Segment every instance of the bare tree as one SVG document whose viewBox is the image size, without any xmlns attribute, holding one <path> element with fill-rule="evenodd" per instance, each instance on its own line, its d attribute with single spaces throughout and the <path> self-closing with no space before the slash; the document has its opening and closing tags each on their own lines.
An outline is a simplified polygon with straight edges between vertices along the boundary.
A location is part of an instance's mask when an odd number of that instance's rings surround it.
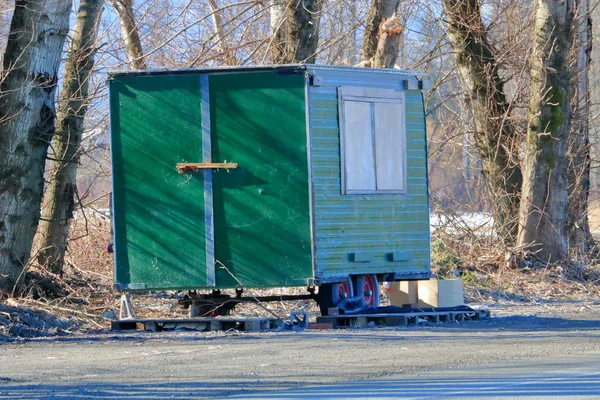
<svg viewBox="0 0 600 400">
<path fill-rule="evenodd" d="M 0 0 L 0 65 L 4 54 L 8 37 L 10 25 L 14 9 L 14 1 L 10 0 Z"/>
<path fill-rule="evenodd" d="M 269 7 L 269 15 L 270 19 L 269 23 L 270 33 L 270 38 L 269 51 L 272 62 L 275 63 L 280 59 L 286 50 L 285 41 L 285 35 L 287 31 L 286 26 L 286 14 L 285 16 L 286 7 L 285 0 L 271 0 Z"/>
<path fill-rule="evenodd" d="M 360 65 L 367 67 L 380 68 L 390 68 L 394 67 L 398 53 L 398 48 L 403 28 L 397 13 L 397 9 L 399 4 L 399 0 L 372 0 L 367 19 L 363 40 L 360 59 Z"/>
<path fill-rule="evenodd" d="M 3 63 L 2 75 L 0 79 L 0 153 L 4 155 L 0 159 L 0 291 L 10 292 L 18 282 L 28 261 L 34 236 L 39 220 L 44 180 L 43 176 L 48 143 L 54 129 L 55 108 L 54 99 L 63 46 L 69 27 L 69 16 L 72 5 L 71 0 L 38 0 L 30 1 L 20 0 L 16 3 Z"/>
<path fill-rule="evenodd" d="M 590 12 L 590 5 L 588 0 L 576 0 L 575 19 L 574 27 L 576 31 L 573 49 L 573 66 L 574 71 L 571 84 L 573 88 L 571 99 L 572 111 L 570 125 L 568 157 L 568 186 L 569 190 L 567 230 L 569 237 L 569 247 L 575 256 L 586 254 L 594 241 L 591 235 L 588 218 L 588 202 L 590 187 L 590 169 L 591 165 L 589 132 L 590 118 L 590 85 L 589 81 L 590 57 L 592 42 L 592 26 Z"/>
<path fill-rule="evenodd" d="M 76 202 L 75 197 L 77 192 L 76 177 L 80 154 L 79 150 L 84 129 L 84 119 L 88 104 L 88 91 L 90 76 L 94 63 L 94 53 L 96 49 L 99 22 L 105 0 L 80 0 L 72 35 L 69 53 L 66 61 L 62 88 L 58 105 L 56 127 L 49 156 L 50 162 L 49 183 L 45 191 L 42 209 L 42 216 L 39 228 L 40 238 L 40 249 L 37 261 L 54 273 L 60 274 L 62 271 L 71 221 Z"/>
<path fill-rule="evenodd" d="M 217 4 L 216 0 L 207 0 L 211 10 L 213 23 L 215 27 L 215 35 L 218 45 L 223 57 L 223 61 L 225 65 L 233 66 L 238 64 L 235 54 L 229 47 L 225 35 L 226 33 L 223 24 L 222 19 L 221 10 Z"/>
<path fill-rule="evenodd" d="M 495 50 L 488 40 L 487 30 L 482 20 L 481 11 L 478 0 L 443 0 L 448 37 L 453 51 L 461 80 L 464 85 L 465 95 L 471 111 L 475 128 L 474 138 L 482 164 L 482 171 L 497 230 L 508 245 L 513 244 L 517 234 L 517 222 L 516 217 L 519 207 L 519 196 L 522 180 L 522 176 L 516 156 L 517 152 L 517 132 L 510 119 L 510 107 L 505 94 L 504 83 L 499 74 L 499 66 L 495 57 Z"/>
<path fill-rule="evenodd" d="M 568 194 L 567 185 L 567 149 L 570 115 L 570 82 L 569 55 L 573 39 L 573 0 L 568 0 L 559 2 L 552 0 L 537 0 L 536 18 L 530 62 L 530 74 L 529 123 L 524 150 L 522 198 L 520 202 L 518 244 L 537 253 L 537 257 L 546 262 L 562 261 L 567 257 L 568 243 L 566 224 Z"/>
<path fill-rule="evenodd" d="M 306 63 L 314 63 L 316 58 L 316 52 L 319 39 L 319 33 L 320 17 L 322 9 L 322 0 L 286 0 L 285 9 L 281 15 L 281 3 L 277 1 L 271 6 L 271 56 L 273 64 L 287 64 L 299 62 Z"/>
<path fill-rule="evenodd" d="M 135 70 L 141 70 L 146 69 L 146 60 L 139 35 L 138 28 L 136 24 L 133 9 L 133 0 L 111 0 L 111 1 L 119 16 L 120 25 L 123 39 L 125 43 L 129 68 Z"/>
</svg>

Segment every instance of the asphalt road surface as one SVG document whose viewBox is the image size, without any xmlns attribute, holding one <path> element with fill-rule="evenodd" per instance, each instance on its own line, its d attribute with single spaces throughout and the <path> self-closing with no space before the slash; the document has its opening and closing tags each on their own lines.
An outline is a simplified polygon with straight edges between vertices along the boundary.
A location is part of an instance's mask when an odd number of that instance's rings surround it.
<svg viewBox="0 0 600 400">
<path fill-rule="evenodd" d="M 499 310 L 492 320 L 411 327 L 263 333 L 109 333 L 11 342 L 0 345 L 0 399 L 153 399 L 164 398 L 313 399 L 404 398 L 417 399 L 452 398 L 519 399 L 600 398 L 600 309 L 597 304 L 567 310 L 546 308 L 517 310 L 521 315 L 506 316 L 515 310 Z"/>
</svg>

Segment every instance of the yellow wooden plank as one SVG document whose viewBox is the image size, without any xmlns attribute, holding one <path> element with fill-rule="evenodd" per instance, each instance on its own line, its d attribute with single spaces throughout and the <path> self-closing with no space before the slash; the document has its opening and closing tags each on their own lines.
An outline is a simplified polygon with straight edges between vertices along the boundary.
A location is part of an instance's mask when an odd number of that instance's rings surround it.
<svg viewBox="0 0 600 400">
<path fill-rule="evenodd" d="M 203 169 L 234 169 L 238 167 L 238 163 L 177 163 L 176 167 L 179 173 L 190 173 L 197 172 Z"/>
</svg>

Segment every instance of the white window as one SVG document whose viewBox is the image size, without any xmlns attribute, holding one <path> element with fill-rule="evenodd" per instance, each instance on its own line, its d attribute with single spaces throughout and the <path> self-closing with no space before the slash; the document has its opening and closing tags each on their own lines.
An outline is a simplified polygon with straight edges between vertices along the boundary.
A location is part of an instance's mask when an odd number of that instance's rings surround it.
<svg viewBox="0 0 600 400">
<path fill-rule="evenodd" d="M 351 87 L 340 87 L 338 93 L 340 108 L 342 187 L 342 194 L 395 193 L 404 193 L 406 184 L 406 136 L 404 92 L 390 89 L 382 89 Z"/>
</svg>

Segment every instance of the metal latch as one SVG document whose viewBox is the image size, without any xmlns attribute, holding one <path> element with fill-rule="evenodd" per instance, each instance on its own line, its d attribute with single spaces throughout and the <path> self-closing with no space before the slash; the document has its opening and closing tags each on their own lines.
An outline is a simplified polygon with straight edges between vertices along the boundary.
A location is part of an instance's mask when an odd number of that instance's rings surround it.
<svg viewBox="0 0 600 400">
<path fill-rule="evenodd" d="M 322 86 L 323 82 L 323 78 L 320 76 L 316 75 L 312 75 L 311 77 L 310 75 L 310 84 L 311 86 L 315 86 L 317 87 Z"/>
</svg>

